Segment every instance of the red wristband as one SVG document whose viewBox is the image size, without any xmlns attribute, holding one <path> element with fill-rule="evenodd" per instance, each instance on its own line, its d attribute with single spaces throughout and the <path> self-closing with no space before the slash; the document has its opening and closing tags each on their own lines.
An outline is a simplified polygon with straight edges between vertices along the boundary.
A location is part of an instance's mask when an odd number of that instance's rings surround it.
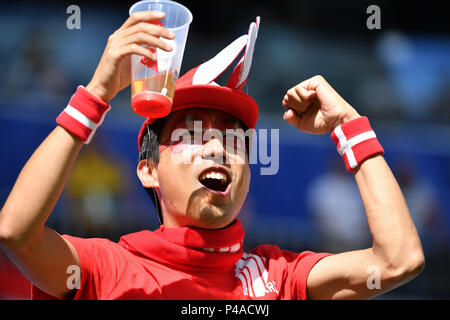
<svg viewBox="0 0 450 320">
<path fill-rule="evenodd" d="M 59 125 L 74 135 L 86 144 L 89 144 L 96 130 L 102 123 L 106 114 L 111 109 L 110 105 L 87 91 L 83 86 L 79 86 L 75 94 L 71 98 L 67 106 L 57 118 L 56 121 Z"/>
<path fill-rule="evenodd" d="M 368 118 L 364 116 L 345 123 L 335 128 L 331 134 L 331 137 L 337 146 L 337 149 L 340 155 L 343 156 L 347 170 L 351 172 L 355 168 L 368 158 L 377 154 L 384 154 L 384 150 L 377 139 L 375 134 L 370 125 Z"/>
</svg>

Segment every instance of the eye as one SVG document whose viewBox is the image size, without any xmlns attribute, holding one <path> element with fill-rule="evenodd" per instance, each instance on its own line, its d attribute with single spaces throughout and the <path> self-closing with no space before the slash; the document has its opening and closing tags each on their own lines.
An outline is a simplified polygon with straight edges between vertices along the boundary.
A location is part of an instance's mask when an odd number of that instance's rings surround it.
<svg viewBox="0 0 450 320">
<path fill-rule="evenodd" d="M 225 143 L 227 147 L 229 146 L 233 148 L 233 150 L 240 150 L 245 151 L 245 136 L 239 134 L 235 132 L 232 133 L 228 132 L 229 133 L 225 133 Z"/>
<path fill-rule="evenodd" d="M 191 131 L 187 131 L 184 135 L 184 136 L 188 136 L 193 138 L 195 135 L 195 131 L 193 130 L 189 130 Z"/>
<path fill-rule="evenodd" d="M 202 132 L 200 132 L 193 130 L 189 130 L 184 133 L 181 138 L 183 139 L 184 143 L 189 144 L 202 144 Z"/>
<path fill-rule="evenodd" d="M 193 136 L 193 131 L 191 131 L 183 130 L 180 134 L 180 132 L 175 133 L 177 134 L 172 135 L 171 145 L 184 144 L 192 144 Z"/>
</svg>

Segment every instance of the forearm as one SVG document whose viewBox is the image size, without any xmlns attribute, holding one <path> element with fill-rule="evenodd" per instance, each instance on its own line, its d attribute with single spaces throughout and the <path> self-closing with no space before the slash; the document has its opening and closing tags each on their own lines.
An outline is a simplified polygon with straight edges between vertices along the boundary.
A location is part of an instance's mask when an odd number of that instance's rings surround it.
<svg viewBox="0 0 450 320">
<path fill-rule="evenodd" d="M 284 115 L 284 120 L 301 130 L 313 134 L 331 132 L 331 137 L 336 144 L 338 151 L 343 157 L 347 170 L 353 171 L 361 196 L 366 213 L 369 228 L 373 238 L 373 247 L 363 250 L 350 251 L 329 256 L 321 260 L 312 268 L 307 280 L 308 297 L 316 299 L 341 299 L 350 298 L 354 299 L 369 298 L 398 286 L 418 274 L 423 269 L 424 261 L 421 243 L 401 191 L 393 175 L 381 154 L 384 152 L 366 118 L 361 117 L 321 76 L 315 76 L 290 89 L 284 98 L 282 104 L 287 110 Z M 367 285 L 369 268 L 378 267 L 381 278 L 381 290 L 373 290 Z"/>
<path fill-rule="evenodd" d="M 396 180 L 384 159 L 380 154 L 363 162 L 354 172 L 355 178 L 359 189 L 366 214 L 369 227 L 373 240 L 373 245 L 372 249 L 378 260 L 385 264 L 384 267 L 389 270 L 403 274 L 418 271 L 414 269 L 423 267 L 423 254 L 420 240 L 407 206 L 399 186 Z"/>
<path fill-rule="evenodd" d="M 32 155 L 22 170 L 11 192 L 0 213 L 0 238 L 6 247 L 13 250 L 21 250 L 26 248 L 41 232 L 63 189 L 65 183 L 69 175 L 74 162 L 84 142 L 73 136 L 61 127 L 57 126 Z"/>
<path fill-rule="evenodd" d="M 392 289 L 413 278 L 422 270 L 424 261 L 421 244 L 400 189 L 396 181 L 384 159 L 380 154 L 364 161 L 361 165 L 354 170 L 355 178 L 359 188 L 365 209 L 369 227 L 373 238 L 373 247 L 364 250 L 350 251 L 326 257 L 317 263 L 311 271 L 308 278 L 308 297 L 312 299 L 365 299 L 375 296 Z M 367 285 L 371 270 L 378 270 L 380 278 L 380 286 L 375 290 Z"/>
</svg>

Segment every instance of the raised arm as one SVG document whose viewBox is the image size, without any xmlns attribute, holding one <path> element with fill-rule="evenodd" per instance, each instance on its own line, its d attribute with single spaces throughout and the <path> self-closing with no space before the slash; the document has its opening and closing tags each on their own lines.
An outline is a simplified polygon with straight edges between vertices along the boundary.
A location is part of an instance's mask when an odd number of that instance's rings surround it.
<svg viewBox="0 0 450 320">
<path fill-rule="evenodd" d="M 45 292 L 59 298 L 65 298 L 71 291 L 67 285 L 68 274 L 67 269 L 70 265 L 79 266 L 80 262 L 74 248 L 56 232 L 44 226 L 60 195 L 83 143 L 79 138 L 58 125 L 35 151 L 22 170 L 0 213 L 0 241 L 8 255 L 29 280 Z M 130 54 L 142 55 L 150 59 L 155 59 L 152 53 L 139 45 L 146 44 L 168 51 L 172 50 L 159 37 L 173 39 L 173 35 L 167 29 L 147 22 L 151 20 L 160 19 L 164 16 L 154 12 L 139 12 L 130 17 L 116 32 L 109 37 L 107 45 L 92 80 L 86 87 L 88 95 L 107 103 L 122 89 L 130 85 Z"/>
<path fill-rule="evenodd" d="M 360 192 L 373 241 L 372 248 L 341 253 L 324 258 L 315 265 L 309 275 L 307 282 L 308 298 L 313 299 L 363 299 L 372 297 L 392 289 L 414 278 L 424 268 L 424 257 L 420 240 L 399 186 L 382 155 L 378 154 L 366 160 L 354 168 L 353 172 Z M 284 115 L 284 120 L 300 129 L 313 134 L 330 132 L 340 125 L 360 117 L 358 113 L 319 75 L 301 83 L 287 92 L 282 104 L 287 110 Z M 374 278 L 372 282 L 370 277 L 379 277 L 379 284 Z"/>
</svg>

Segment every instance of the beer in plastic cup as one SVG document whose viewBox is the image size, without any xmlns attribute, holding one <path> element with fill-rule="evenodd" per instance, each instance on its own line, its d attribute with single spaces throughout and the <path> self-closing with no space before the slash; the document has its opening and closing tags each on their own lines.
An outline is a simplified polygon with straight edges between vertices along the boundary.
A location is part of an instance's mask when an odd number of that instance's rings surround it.
<svg viewBox="0 0 450 320">
<path fill-rule="evenodd" d="M 163 117 L 170 113 L 171 108 L 175 91 L 176 80 L 178 79 L 188 32 L 189 26 L 192 21 L 192 14 L 186 7 L 176 2 L 168 0 L 146 0 L 135 3 L 130 9 L 130 15 L 136 12 L 143 11 L 160 11 L 165 12 L 165 17 L 158 21 L 150 21 L 150 23 L 161 25 L 173 32 L 176 36 L 174 40 L 162 39 L 174 49 L 169 52 L 156 48 L 150 47 L 143 45 L 157 55 L 157 61 L 151 60 L 145 57 L 133 54 L 131 58 L 131 71 L 132 79 L 131 83 L 132 93 L 131 103 L 133 111 L 142 116 L 154 118 Z"/>
</svg>

